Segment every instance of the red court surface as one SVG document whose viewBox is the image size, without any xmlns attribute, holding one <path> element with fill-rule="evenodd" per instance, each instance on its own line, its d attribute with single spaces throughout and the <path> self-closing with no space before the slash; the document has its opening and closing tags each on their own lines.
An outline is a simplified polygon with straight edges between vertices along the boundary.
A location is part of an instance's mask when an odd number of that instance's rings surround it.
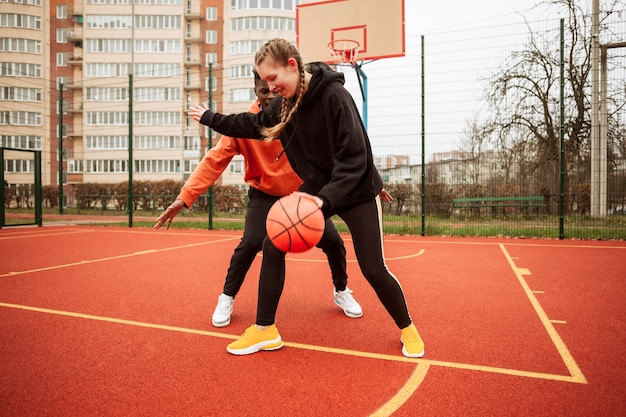
<svg viewBox="0 0 626 417">
<path fill-rule="evenodd" d="M 220 329 L 211 326 L 211 315 L 222 287 L 229 260 L 242 232 L 161 230 L 76 226 L 2 228 L 0 236 L 0 416 L 515 416 L 626 416 L 626 242 L 573 241 L 385 236 L 386 263 L 402 284 L 412 316 L 426 344 L 426 355 L 419 360 L 402 357 L 398 330 L 359 271 L 349 235 L 344 236 L 348 252 L 349 285 L 364 311 L 363 318 L 349 319 L 333 302 L 329 268 L 320 249 L 288 256 L 286 284 L 277 315 L 277 326 L 286 345 L 280 350 L 241 357 L 228 354 L 225 347 L 254 322 L 260 257 L 256 260 L 236 300 L 231 325 Z"/>
</svg>

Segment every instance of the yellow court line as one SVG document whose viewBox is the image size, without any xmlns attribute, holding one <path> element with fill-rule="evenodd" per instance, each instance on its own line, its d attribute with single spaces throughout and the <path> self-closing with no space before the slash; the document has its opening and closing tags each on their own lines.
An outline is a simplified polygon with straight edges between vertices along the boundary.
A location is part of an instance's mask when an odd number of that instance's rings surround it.
<svg viewBox="0 0 626 417">
<path fill-rule="evenodd" d="M 523 289 L 556 348 L 569 371 L 572 378 L 577 382 L 586 384 L 587 380 L 555 328 L 553 323 L 543 309 L 537 298 L 524 279 L 523 275 L 530 275 L 527 269 L 517 267 L 503 244 L 499 244 L 501 249 L 518 279 Z"/>
<path fill-rule="evenodd" d="M 430 367 L 428 364 L 419 364 L 415 369 L 407 381 L 399 391 L 381 407 L 375 412 L 370 415 L 370 417 L 384 417 L 391 416 L 396 411 L 412 396 L 424 379 Z"/>
<path fill-rule="evenodd" d="M 19 275 L 65 268 L 75 266 L 103 262 L 148 254 L 156 253 L 187 248 L 218 243 L 236 239 L 240 237 L 231 237 L 223 239 L 196 243 L 170 247 L 161 249 L 156 249 L 140 251 L 126 254 L 108 257 L 89 260 L 85 260 L 66 264 L 56 265 L 23 271 L 11 272 L 4 274 L 0 274 L 0 278 Z"/>
<path fill-rule="evenodd" d="M 476 371 L 537 379 L 576 383 L 587 383 L 579 379 L 569 375 L 561 375 L 504 368 L 462 363 L 433 360 L 421 358 L 414 358 L 369 352 L 290 342 L 284 342 L 285 346 L 298 349 L 372 359 L 406 363 Z M 0 307 L 10 308 L 56 315 L 92 320 L 148 328 L 227 339 L 236 340 L 241 335 L 235 335 L 181 327 L 100 316 L 22 305 L 0 302 Z"/>
<path fill-rule="evenodd" d="M 95 230 L 61 230 L 59 231 L 53 231 L 41 233 L 12 233 L 7 236 L 1 236 L 0 240 L 11 240 L 15 239 L 26 238 L 54 236 L 72 234 L 80 234 L 92 232 Z"/>
</svg>

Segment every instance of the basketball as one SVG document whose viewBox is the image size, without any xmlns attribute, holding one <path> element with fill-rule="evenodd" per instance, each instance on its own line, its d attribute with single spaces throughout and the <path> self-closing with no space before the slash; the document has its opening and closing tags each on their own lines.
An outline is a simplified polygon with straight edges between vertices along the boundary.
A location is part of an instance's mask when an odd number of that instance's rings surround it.
<svg viewBox="0 0 626 417">
<path fill-rule="evenodd" d="M 325 220 L 321 210 L 318 207 L 314 200 L 297 194 L 292 194 L 281 198 L 273 204 L 268 214 L 266 221 L 266 228 L 268 237 L 272 242 L 276 248 L 285 253 L 290 252 L 294 253 L 307 251 L 316 245 L 320 240 L 323 234 L 325 225 Z"/>
</svg>

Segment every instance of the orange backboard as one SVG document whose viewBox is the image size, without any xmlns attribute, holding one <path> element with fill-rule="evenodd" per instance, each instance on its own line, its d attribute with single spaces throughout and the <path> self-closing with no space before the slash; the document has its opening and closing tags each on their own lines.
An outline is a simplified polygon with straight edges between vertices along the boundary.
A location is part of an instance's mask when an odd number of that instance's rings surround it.
<svg viewBox="0 0 626 417">
<path fill-rule="evenodd" d="M 341 39 L 356 40 L 359 44 L 358 61 L 362 61 L 405 56 L 405 27 L 404 0 L 330 0 L 326 1 L 312 0 L 301 0 L 296 9 L 297 46 L 306 62 L 319 61 L 331 64 L 335 62 L 328 48 L 329 42 Z"/>
</svg>

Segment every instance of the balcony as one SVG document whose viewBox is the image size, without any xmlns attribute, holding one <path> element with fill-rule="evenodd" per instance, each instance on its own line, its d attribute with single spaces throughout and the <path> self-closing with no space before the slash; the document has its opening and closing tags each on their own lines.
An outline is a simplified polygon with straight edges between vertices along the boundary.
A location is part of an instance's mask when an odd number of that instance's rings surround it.
<svg viewBox="0 0 626 417">
<path fill-rule="evenodd" d="M 72 7 L 68 8 L 68 16 L 72 22 L 80 24 L 84 23 L 83 22 L 83 14 L 82 10 L 77 10 L 77 8 L 70 8 Z"/>
<path fill-rule="evenodd" d="M 71 42 L 79 41 L 83 39 L 83 36 L 82 31 L 75 31 L 71 30 L 67 32 L 67 40 Z"/>
<path fill-rule="evenodd" d="M 203 16 L 201 12 L 199 12 L 201 11 L 195 12 L 188 10 L 184 15 L 185 19 L 188 20 L 198 20 L 202 18 Z"/>
<path fill-rule="evenodd" d="M 201 62 L 199 58 L 189 57 L 187 57 L 184 62 L 184 65 L 188 67 L 193 67 L 202 65 L 201 64 Z"/>
<path fill-rule="evenodd" d="M 201 35 L 192 34 L 190 33 L 186 33 L 184 37 L 184 42 L 187 43 L 198 43 L 202 42 L 202 38 Z"/>
<path fill-rule="evenodd" d="M 201 90 L 202 88 L 202 83 L 198 81 L 199 82 L 191 82 L 184 85 L 184 90 L 186 91 L 197 90 Z"/>
<path fill-rule="evenodd" d="M 83 64 L 83 57 L 81 56 L 70 56 L 68 59 L 68 65 L 75 66 L 82 66 Z"/>
<path fill-rule="evenodd" d="M 64 136 L 71 137 L 82 137 L 83 133 L 82 130 L 82 126 L 78 126 L 68 125 L 67 128 L 66 135 Z"/>
<path fill-rule="evenodd" d="M 82 113 L 83 111 L 83 107 L 82 103 L 75 103 L 77 104 L 71 103 L 70 102 L 67 108 L 67 112 L 72 113 Z"/>
</svg>

